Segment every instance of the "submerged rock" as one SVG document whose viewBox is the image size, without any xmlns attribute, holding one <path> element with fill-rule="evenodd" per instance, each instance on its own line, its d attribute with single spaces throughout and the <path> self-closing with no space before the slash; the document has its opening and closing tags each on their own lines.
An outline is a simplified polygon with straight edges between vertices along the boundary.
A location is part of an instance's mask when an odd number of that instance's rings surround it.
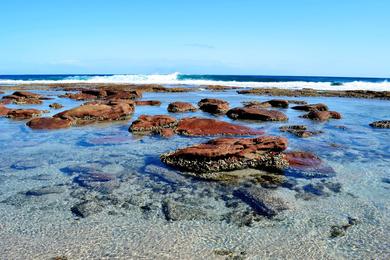
<svg viewBox="0 0 390 260">
<path fill-rule="evenodd" d="M 309 137 L 323 133 L 322 131 L 313 131 L 307 130 L 307 126 L 303 125 L 292 125 L 288 126 L 282 126 L 278 129 L 283 132 L 288 132 L 293 134 L 299 137 L 301 137 L 305 138 Z"/>
<path fill-rule="evenodd" d="M 167 110 L 172 113 L 185 112 L 193 112 L 197 111 L 197 108 L 190 103 L 184 102 L 173 102 L 169 104 Z"/>
<path fill-rule="evenodd" d="M 285 175 L 291 175 L 296 177 L 309 178 L 318 178 L 331 177 L 335 175 L 334 170 L 330 167 L 325 165 L 320 158 L 312 153 L 308 152 L 296 151 L 286 152 L 284 154 L 285 158 L 288 162 L 289 166 L 285 171 Z"/>
<path fill-rule="evenodd" d="M 197 206 L 184 204 L 171 200 L 165 200 L 162 204 L 162 210 L 166 220 L 170 221 L 191 220 L 209 220 L 210 218 L 205 210 Z"/>
<path fill-rule="evenodd" d="M 287 148 L 287 139 L 281 137 L 265 136 L 254 138 L 221 138 L 215 139 L 203 144 L 199 144 L 161 155 L 161 161 L 170 166 L 186 171 L 201 173 L 227 171 L 250 168 L 276 170 L 280 170 L 287 167 L 288 163 L 284 155 L 280 153 Z"/>
<path fill-rule="evenodd" d="M 82 173 L 76 176 L 73 180 L 74 182 L 82 187 L 104 193 L 109 193 L 120 186 L 120 184 L 115 175 L 110 174 L 101 172 L 88 172 L 86 173 Z"/>
<path fill-rule="evenodd" d="M 72 125 L 72 121 L 68 119 L 65 119 L 53 117 L 44 117 L 40 118 L 35 118 L 29 121 L 26 125 L 33 129 L 58 129 L 70 127 Z"/>
<path fill-rule="evenodd" d="M 255 130 L 248 127 L 233 124 L 222 121 L 211 119 L 192 117 L 190 118 L 185 118 L 180 120 L 177 125 L 176 132 L 181 135 L 194 136 L 202 136 L 225 135 L 257 135 L 265 133 L 260 130 Z"/>
<path fill-rule="evenodd" d="M 292 109 L 306 111 L 328 111 L 328 109 L 327 105 L 320 103 L 316 104 L 311 104 L 303 105 L 293 106 Z"/>
<path fill-rule="evenodd" d="M 138 106 L 159 106 L 161 105 L 161 101 L 155 100 L 145 100 L 139 101 L 140 100 L 136 101 L 135 100 L 135 104 Z"/>
<path fill-rule="evenodd" d="M 312 110 L 314 111 L 310 111 L 309 113 L 302 116 L 303 118 L 307 118 L 313 120 L 325 121 L 331 119 L 341 119 L 341 114 L 335 111 L 324 111 Z"/>
<path fill-rule="evenodd" d="M 390 120 L 382 120 L 380 121 L 375 121 L 369 124 L 371 127 L 378 128 L 390 128 Z"/>
<path fill-rule="evenodd" d="M 222 114 L 227 113 L 225 112 L 229 110 L 229 104 L 228 102 L 223 100 L 217 99 L 206 98 L 199 101 L 198 104 L 199 107 L 202 111 L 207 112 L 213 114 Z"/>
<path fill-rule="evenodd" d="M 227 116 L 230 118 L 235 119 L 241 119 L 265 121 L 284 121 L 288 120 L 288 117 L 283 113 L 279 111 L 274 110 L 270 110 L 254 107 L 246 107 L 242 108 L 238 107 L 232 109 L 227 112 Z"/>
<path fill-rule="evenodd" d="M 75 215 L 79 217 L 84 218 L 94 214 L 96 214 L 102 211 L 104 207 L 97 202 L 95 201 L 85 201 L 75 205 L 71 208 L 71 212 Z"/>
<path fill-rule="evenodd" d="M 249 205 L 257 214 L 265 216 L 271 218 L 275 216 L 282 211 L 288 209 L 287 203 L 280 198 L 273 195 L 271 191 L 261 187 L 256 187 L 252 186 L 248 188 L 241 188 L 233 192 L 235 196 L 240 199 L 245 203 Z"/>
<path fill-rule="evenodd" d="M 32 189 L 26 192 L 25 193 L 26 196 L 42 196 L 52 194 L 59 194 L 64 192 L 65 190 L 66 189 L 56 186 L 44 186 L 46 187 L 35 188 L 37 189 Z"/>
</svg>

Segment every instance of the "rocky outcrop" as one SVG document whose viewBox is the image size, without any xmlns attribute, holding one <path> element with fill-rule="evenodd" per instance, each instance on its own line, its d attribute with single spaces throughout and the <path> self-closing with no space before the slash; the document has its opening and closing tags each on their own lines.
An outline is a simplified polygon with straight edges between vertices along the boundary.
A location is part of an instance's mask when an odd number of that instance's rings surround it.
<svg viewBox="0 0 390 260">
<path fill-rule="evenodd" d="M 278 129 L 283 132 L 288 132 L 297 136 L 300 137 L 306 138 L 309 137 L 323 133 L 322 131 L 312 131 L 308 130 L 307 126 L 303 125 L 291 125 L 289 126 L 283 126 Z"/>
<path fill-rule="evenodd" d="M 293 106 L 292 109 L 304 111 L 328 111 L 328 109 L 327 105 L 320 103 L 316 104 L 311 104 L 303 105 Z"/>
<path fill-rule="evenodd" d="M 227 112 L 227 117 L 234 119 L 254 120 L 265 121 L 284 121 L 288 120 L 288 117 L 283 113 L 279 111 L 274 110 L 270 110 L 254 107 L 248 107 L 240 108 L 242 107 L 239 107 L 231 109 Z"/>
<path fill-rule="evenodd" d="M 118 100 L 122 99 L 126 100 L 129 99 L 131 100 L 142 97 L 142 92 L 139 90 L 133 90 L 129 91 L 121 90 L 89 89 L 84 89 L 77 93 L 66 93 L 65 95 L 60 96 L 76 100 L 103 100 L 101 99 L 108 100 Z"/>
<path fill-rule="evenodd" d="M 39 116 L 40 115 L 44 112 L 43 111 L 35 109 L 10 109 L 6 115 L 6 117 L 12 118 L 15 119 L 28 119 Z"/>
<path fill-rule="evenodd" d="M 260 130 L 255 130 L 248 127 L 237 125 L 222 121 L 211 119 L 193 117 L 191 118 L 184 118 L 179 121 L 175 132 L 181 135 L 194 136 L 204 136 L 227 135 L 259 135 L 265 133 Z"/>
<path fill-rule="evenodd" d="M 41 104 L 42 102 L 41 98 L 42 99 L 46 99 L 42 96 L 31 92 L 23 91 L 17 91 L 12 94 L 7 96 L 4 96 L 3 98 L 4 100 L 8 100 L 12 103 L 17 104 Z"/>
<path fill-rule="evenodd" d="M 169 104 L 167 110 L 172 113 L 187 112 L 193 112 L 197 111 L 197 108 L 190 103 L 184 102 L 173 102 Z"/>
<path fill-rule="evenodd" d="M 0 105 L 0 116 L 6 116 L 8 114 L 11 109 L 8 108 L 3 106 L 4 105 Z"/>
<path fill-rule="evenodd" d="M 371 127 L 378 128 L 390 128 L 390 120 L 382 120 L 380 121 L 376 121 L 369 124 Z M 1 106 L 0 108 L 1 110 Z"/>
<path fill-rule="evenodd" d="M 206 143 L 195 145 L 172 152 L 161 155 L 161 160 L 166 164 L 175 168 L 182 170 L 201 174 L 202 173 L 228 171 L 249 168 L 276 170 L 280 170 L 287 167 L 288 163 L 284 156 L 281 152 L 287 148 L 287 139 L 281 137 L 266 136 L 254 138 L 220 138 L 212 140 Z"/>
<path fill-rule="evenodd" d="M 341 119 L 341 114 L 335 111 L 323 111 L 313 110 L 306 114 L 301 117 L 306 118 L 313 120 L 325 121 L 331 119 Z"/>
<path fill-rule="evenodd" d="M 106 102 L 98 103 L 91 103 L 87 104 L 68 110 L 62 112 L 53 116 L 58 118 L 71 120 L 75 125 L 81 125 L 95 122 L 104 121 L 124 120 L 129 118 L 134 111 L 134 105 L 131 103 L 111 101 Z"/>
<path fill-rule="evenodd" d="M 173 117 L 165 115 L 152 115 L 154 116 L 146 115 L 141 115 L 137 120 L 133 121 L 129 129 L 130 132 L 137 133 L 147 133 L 158 134 L 165 129 L 169 129 L 168 128 L 172 130 L 177 124 L 177 119 Z M 167 134 L 166 132 L 165 135 Z"/>
<path fill-rule="evenodd" d="M 72 121 L 68 119 L 57 118 L 55 117 L 43 117 L 41 118 L 35 118 L 27 122 L 27 127 L 28 126 L 33 129 L 60 129 L 69 127 L 72 125 Z"/>
<path fill-rule="evenodd" d="M 63 107 L 64 106 L 58 103 L 53 103 L 49 105 L 49 107 L 55 109 L 59 109 Z"/>
<path fill-rule="evenodd" d="M 139 101 L 140 100 L 133 102 L 136 104 L 134 105 L 141 106 L 159 106 L 161 105 L 161 101 L 155 100 L 145 100 Z"/>
<path fill-rule="evenodd" d="M 227 113 L 225 112 L 229 110 L 229 104 L 228 102 L 223 100 L 217 99 L 206 98 L 199 101 L 198 104 L 199 107 L 202 111 L 207 112 L 213 114 L 222 114 Z"/>
</svg>

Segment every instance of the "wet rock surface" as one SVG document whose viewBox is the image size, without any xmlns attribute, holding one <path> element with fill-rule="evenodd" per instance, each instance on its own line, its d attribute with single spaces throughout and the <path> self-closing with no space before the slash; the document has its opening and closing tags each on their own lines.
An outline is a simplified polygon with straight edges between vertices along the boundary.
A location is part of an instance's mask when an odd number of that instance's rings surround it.
<svg viewBox="0 0 390 260">
<path fill-rule="evenodd" d="M 216 172 L 250 168 L 277 170 L 281 170 L 287 167 L 288 163 L 284 156 L 280 153 L 287 148 L 287 139 L 280 137 L 265 136 L 256 138 L 220 138 L 212 140 L 206 143 L 192 146 L 178 150 L 174 152 L 163 154 L 161 157 L 162 162 L 170 166 L 186 171 L 198 173 Z"/>
<path fill-rule="evenodd" d="M 197 111 L 197 108 L 190 103 L 186 102 L 173 102 L 169 104 L 167 110 L 169 111 L 167 112 L 176 113 L 189 112 L 193 112 Z"/>
<path fill-rule="evenodd" d="M 192 117 L 193 118 L 185 118 L 180 120 L 177 125 L 176 132 L 181 135 L 192 136 L 203 136 L 226 135 L 257 135 L 265 133 L 260 130 L 255 130 L 248 127 L 233 124 L 222 121 L 212 119 Z"/>
<path fill-rule="evenodd" d="M 166 220 L 170 221 L 187 220 L 210 220 L 211 218 L 212 217 L 208 216 L 207 211 L 196 205 L 190 205 L 182 203 L 180 203 L 169 199 L 162 202 L 162 210 L 166 219 Z"/>
<path fill-rule="evenodd" d="M 75 125 L 80 125 L 87 124 L 95 122 L 104 121 L 110 121 L 123 120 L 127 119 L 131 116 L 134 111 L 134 106 L 132 103 L 109 101 L 111 102 L 99 103 L 93 103 L 87 104 L 68 110 L 64 111 L 53 116 L 54 117 L 58 118 L 71 120 Z"/>
<path fill-rule="evenodd" d="M 215 99 L 207 98 L 199 101 L 198 104 L 199 107 L 202 111 L 207 112 L 213 114 L 222 114 L 226 113 L 229 109 L 229 103 L 226 101 L 219 99 Z"/>
<path fill-rule="evenodd" d="M 232 109 L 227 112 L 227 116 L 235 120 L 238 119 L 249 120 L 270 121 L 284 121 L 288 120 L 288 117 L 283 113 L 279 111 L 274 110 L 270 110 L 254 107 L 244 107 L 242 108 L 238 107 Z"/>
<path fill-rule="evenodd" d="M 14 119 L 29 119 L 40 115 L 44 112 L 42 110 L 34 109 L 10 109 L 5 116 Z"/>
<path fill-rule="evenodd" d="M 382 120 L 380 121 L 376 121 L 369 124 L 371 127 L 378 128 L 390 128 L 390 120 Z"/>
</svg>

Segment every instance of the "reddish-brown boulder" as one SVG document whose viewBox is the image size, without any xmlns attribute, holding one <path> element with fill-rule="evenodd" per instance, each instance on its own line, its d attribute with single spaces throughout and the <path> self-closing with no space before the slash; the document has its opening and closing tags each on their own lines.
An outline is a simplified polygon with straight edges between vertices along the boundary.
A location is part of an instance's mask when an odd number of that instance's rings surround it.
<svg viewBox="0 0 390 260">
<path fill-rule="evenodd" d="M 134 99 L 141 98 L 142 96 L 142 92 L 138 90 L 125 91 L 121 90 L 106 90 L 107 96 L 104 98 L 108 100 L 128 99 Z"/>
<path fill-rule="evenodd" d="M 168 165 L 183 170 L 197 173 L 201 173 L 225 171 L 249 168 L 266 169 L 279 170 L 287 167 L 288 163 L 281 152 L 287 147 L 287 139 L 280 137 L 265 136 L 254 138 L 220 138 L 212 140 L 206 143 L 192 146 L 161 155 L 161 160 Z"/>
<path fill-rule="evenodd" d="M 169 113 L 170 112 L 174 113 L 183 112 L 194 112 L 198 109 L 191 104 L 192 103 L 182 102 L 173 102 L 169 104 L 167 109 Z"/>
<path fill-rule="evenodd" d="M 263 103 L 267 103 L 269 104 L 273 107 L 287 108 L 289 106 L 289 102 L 286 100 L 277 99 L 273 99 L 265 102 Z"/>
<path fill-rule="evenodd" d="M 133 121 L 129 129 L 130 132 L 139 132 L 143 133 L 148 132 L 155 133 L 159 133 L 162 129 L 167 128 L 173 128 L 177 125 L 177 121 L 176 118 L 170 116 L 164 115 L 156 115 L 152 116 L 146 115 L 141 115 L 137 120 Z"/>
<path fill-rule="evenodd" d="M 58 103 L 53 103 L 49 105 L 50 108 L 59 109 L 63 107 L 64 106 Z"/>
<path fill-rule="evenodd" d="M 185 118 L 180 120 L 177 126 L 176 131 L 178 134 L 192 136 L 202 136 L 225 135 L 257 135 L 265 133 L 260 130 L 255 130 L 248 127 L 237 125 L 222 121 L 211 119 L 192 117 L 193 118 Z"/>
<path fill-rule="evenodd" d="M 17 119 L 27 119 L 39 116 L 40 115 L 44 112 L 43 111 L 35 109 L 13 109 L 9 111 L 6 116 L 10 118 Z"/>
<path fill-rule="evenodd" d="M 72 123 L 72 121 L 68 119 L 64 119 L 53 117 L 43 117 L 41 118 L 35 118 L 27 122 L 27 127 L 28 126 L 33 129 L 58 129 L 70 127 Z"/>
<path fill-rule="evenodd" d="M 161 105 L 161 101 L 155 100 L 148 100 L 144 101 L 135 101 L 135 104 L 138 106 L 159 106 Z"/>
<path fill-rule="evenodd" d="M 53 116 L 55 117 L 64 119 L 68 119 L 74 122 L 74 124 L 79 125 L 91 123 L 99 121 L 104 121 L 123 120 L 128 119 L 130 115 L 134 112 L 134 105 L 122 102 L 106 102 L 104 103 L 92 103 L 84 105 L 68 110 L 62 112 Z"/>
<path fill-rule="evenodd" d="M 17 91 L 12 94 L 12 95 L 17 96 L 23 98 L 30 98 L 41 99 L 42 97 L 43 96 L 35 93 L 24 91 Z"/>
<path fill-rule="evenodd" d="M 309 113 L 302 116 L 302 117 L 314 120 L 325 121 L 329 119 L 341 119 L 341 114 L 335 111 L 321 111 L 313 110 L 315 111 L 310 111 Z"/>
<path fill-rule="evenodd" d="M 233 119 L 245 119 L 250 120 L 271 121 L 284 121 L 288 120 L 288 117 L 283 113 L 279 111 L 274 110 L 270 110 L 254 107 L 247 107 L 241 108 L 240 107 L 231 109 L 227 112 L 227 116 Z"/>
<path fill-rule="evenodd" d="M 9 113 L 10 109 L 5 107 L 1 105 L 0 106 L 0 116 L 5 116 Z"/>
<path fill-rule="evenodd" d="M 59 96 L 61 97 L 70 98 L 70 99 L 77 100 L 93 100 L 97 98 L 95 95 L 80 92 L 78 93 L 67 93 L 64 95 Z"/>
<path fill-rule="evenodd" d="M 306 111 L 316 111 L 314 110 L 321 111 L 328 111 L 328 109 L 327 105 L 320 103 L 316 104 L 311 104 L 303 105 L 293 106 L 292 109 Z"/>
<path fill-rule="evenodd" d="M 198 104 L 199 107 L 202 111 L 214 114 L 221 114 L 226 113 L 227 110 L 228 112 L 229 107 L 229 103 L 226 101 L 218 99 L 213 99 L 207 98 L 199 101 Z"/>
<path fill-rule="evenodd" d="M 285 157 L 289 163 L 290 167 L 297 168 L 317 167 L 318 166 L 322 163 L 321 159 L 315 155 L 309 152 L 295 151 L 291 152 L 289 152 L 285 153 Z"/>
</svg>

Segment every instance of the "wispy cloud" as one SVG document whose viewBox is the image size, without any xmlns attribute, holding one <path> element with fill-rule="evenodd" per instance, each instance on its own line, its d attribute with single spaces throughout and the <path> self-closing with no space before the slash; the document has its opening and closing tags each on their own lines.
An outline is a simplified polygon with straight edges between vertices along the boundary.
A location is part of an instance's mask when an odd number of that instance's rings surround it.
<svg viewBox="0 0 390 260">
<path fill-rule="evenodd" d="M 184 44 L 184 46 L 189 47 L 195 48 L 206 49 L 215 49 L 215 46 L 207 44 L 197 43 L 187 43 L 189 44 Z"/>
</svg>

